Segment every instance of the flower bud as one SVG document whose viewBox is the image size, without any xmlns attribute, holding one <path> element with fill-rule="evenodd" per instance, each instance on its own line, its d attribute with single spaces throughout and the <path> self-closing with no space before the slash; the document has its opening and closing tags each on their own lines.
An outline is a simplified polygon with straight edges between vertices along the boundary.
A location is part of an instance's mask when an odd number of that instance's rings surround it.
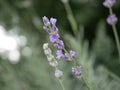
<svg viewBox="0 0 120 90">
<path fill-rule="evenodd" d="M 55 77 L 57 78 L 61 78 L 63 76 L 63 72 L 61 70 L 57 69 L 55 71 Z"/>
</svg>

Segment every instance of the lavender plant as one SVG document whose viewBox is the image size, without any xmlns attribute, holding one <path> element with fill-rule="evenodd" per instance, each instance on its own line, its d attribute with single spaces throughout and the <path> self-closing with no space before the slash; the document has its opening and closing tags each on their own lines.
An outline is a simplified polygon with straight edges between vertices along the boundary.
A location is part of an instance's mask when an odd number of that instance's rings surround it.
<svg viewBox="0 0 120 90">
<path fill-rule="evenodd" d="M 64 43 L 60 38 L 59 31 L 56 25 L 57 19 L 53 18 L 50 18 L 50 21 L 45 15 L 43 18 L 44 25 L 43 28 L 49 35 L 50 42 L 53 44 L 54 48 L 58 49 L 56 51 L 56 58 L 57 60 L 64 59 L 66 61 L 71 61 L 73 62 L 73 66 L 71 71 L 76 77 L 80 79 L 82 75 L 81 67 L 82 66 L 78 64 L 75 59 L 76 59 L 76 52 L 71 50 L 68 52 L 65 48 Z M 56 67 L 58 64 L 53 55 L 51 55 L 51 51 L 49 47 L 48 49 L 48 44 L 44 44 L 43 49 L 44 47 L 44 51 L 48 59 L 49 62 L 50 60 L 50 65 Z M 54 75 L 58 77 L 62 75 L 62 72 L 60 71 L 56 71 L 55 73 L 56 74 Z M 63 86 L 63 84 L 60 85 Z"/>
<path fill-rule="evenodd" d="M 47 55 L 46 52 L 45 47 L 44 49 L 50 65 L 55 67 L 55 77 L 59 79 L 57 80 L 60 80 L 60 83 L 63 90 L 65 90 L 64 85 L 62 82 L 61 77 L 63 76 L 63 72 L 57 68 L 58 64 L 58 60 L 64 59 L 66 61 L 70 61 L 74 64 L 73 65 L 71 69 L 72 74 L 85 83 L 88 89 L 91 90 L 95 90 L 97 85 L 94 82 L 93 77 L 95 76 L 93 70 L 93 62 L 95 61 L 90 61 L 94 58 L 92 57 L 91 57 L 89 62 L 88 59 L 89 61 L 87 54 L 88 56 L 87 46 L 88 48 L 88 44 L 86 41 L 83 46 L 83 48 L 81 42 L 79 48 L 83 49 L 82 55 L 84 55 L 79 58 L 83 60 L 78 63 L 76 60 L 76 52 L 72 50 L 71 50 L 68 52 L 65 48 L 65 46 L 63 40 L 60 39 L 59 30 L 56 25 L 57 19 L 55 18 L 50 18 L 50 21 L 45 15 L 43 18 L 44 25 L 43 28 L 48 34 L 49 36 L 50 43 L 52 43 L 53 47 L 56 48 L 56 56 L 51 55 Z M 119 54 L 120 56 L 119 40 L 116 29 L 115 24 L 116 24 L 118 20 L 115 14 L 112 13 L 112 7 L 115 3 L 117 1 L 113 0 L 104 0 L 106 1 L 102 4 L 106 7 L 109 8 L 110 14 L 107 19 L 107 23 L 111 25 L 113 29 L 116 41 Z M 68 0 L 61 0 L 63 3 L 66 9 L 68 16 L 69 21 L 71 25 L 75 35 L 76 35 L 77 29 L 77 25 L 74 18 L 70 7 L 68 3 Z M 48 47 L 48 44 L 44 44 L 47 45 Z M 52 57 L 52 61 L 51 59 Z M 49 49 L 48 50 L 49 52 Z M 51 53 L 51 50 L 50 51 Z"/>
<path fill-rule="evenodd" d="M 74 66 L 76 67 L 73 67 L 77 69 L 74 69 L 74 70 L 73 74 L 77 76 L 81 76 L 81 68 L 77 68 L 79 67 L 75 61 L 76 56 L 76 52 L 71 50 L 68 52 L 65 48 L 64 43 L 61 39 L 60 41 L 60 36 L 58 32 L 59 31 L 57 27 L 56 26 L 57 19 L 53 18 L 52 18 L 49 20 L 45 15 L 43 18 L 44 25 L 43 28 L 49 35 L 50 42 L 54 44 L 52 45 L 57 49 L 56 56 L 57 59 L 63 59 L 67 61 L 73 61 L 74 62 Z M 77 74 L 75 73 L 79 73 L 79 75 Z"/>
<path fill-rule="evenodd" d="M 43 28 L 49 35 L 50 42 L 53 44 L 54 48 L 55 48 L 57 49 L 56 54 L 56 58 L 55 60 L 55 58 L 51 53 L 51 51 L 49 47 L 48 49 L 48 44 L 44 44 L 43 47 L 45 53 L 48 59 L 49 62 L 50 60 L 50 65 L 56 68 L 55 74 L 56 77 L 58 78 L 62 76 L 63 75 L 62 71 L 58 70 L 57 70 L 56 66 L 57 67 L 58 64 L 57 61 L 56 59 L 59 59 L 57 60 L 62 59 L 63 59 L 67 61 L 71 61 L 75 62 L 73 64 L 74 66 L 72 68 L 72 73 L 78 78 L 80 78 L 82 74 L 81 67 L 81 66 L 77 64 L 75 60 L 76 58 L 76 52 L 71 50 L 68 52 L 65 48 L 64 43 L 60 38 L 59 31 L 56 25 L 57 19 L 53 18 L 50 18 L 50 21 L 45 15 L 43 18 L 44 25 Z M 63 84 L 61 82 L 61 87 L 62 85 L 63 89 L 64 90 Z"/>
<path fill-rule="evenodd" d="M 118 51 L 119 57 L 119 61 L 120 59 L 120 45 L 119 38 L 117 32 L 117 30 L 115 24 L 117 23 L 118 19 L 114 13 L 113 14 L 112 8 L 116 2 L 116 0 L 105 0 L 103 3 L 104 6 L 109 9 L 109 14 L 110 14 L 107 19 L 108 20 L 106 20 L 109 25 L 111 25 L 114 33 L 115 38 Z"/>
</svg>

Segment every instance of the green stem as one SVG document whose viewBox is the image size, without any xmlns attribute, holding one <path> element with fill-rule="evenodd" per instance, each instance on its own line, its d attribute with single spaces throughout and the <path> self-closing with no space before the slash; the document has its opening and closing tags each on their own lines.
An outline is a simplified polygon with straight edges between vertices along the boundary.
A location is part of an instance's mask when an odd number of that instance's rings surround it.
<svg viewBox="0 0 120 90">
<path fill-rule="evenodd" d="M 114 14 L 113 13 L 112 8 L 110 6 L 109 11 L 110 15 Z"/>
<path fill-rule="evenodd" d="M 67 2 L 63 2 L 65 8 L 67 13 L 67 16 L 73 31 L 75 35 L 77 34 L 78 30 L 76 21 L 74 17 L 70 6 L 68 0 Z"/>
<path fill-rule="evenodd" d="M 65 88 L 61 80 L 62 79 L 58 79 L 60 84 L 62 88 L 62 90 L 65 90 Z"/>
<path fill-rule="evenodd" d="M 92 90 L 91 89 L 88 84 L 85 80 L 86 79 L 82 78 L 83 82 L 84 82 L 88 89 L 88 90 Z"/>
<path fill-rule="evenodd" d="M 119 56 L 119 62 L 120 60 L 120 44 L 118 35 L 117 30 L 115 24 L 112 24 L 112 27 L 115 39 L 116 43 Z M 110 15 L 114 14 L 113 13 L 112 8 L 110 6 L 109 11 Z"/>
<path fill-rule="evenodd" d="M 117 32 L 117 30 L 114 24 L 112 26 L 115 38 L 118 51 L 119 57 L 119 62 L 120 60 L 120 45 L 119 38 Z"/>
</svg>

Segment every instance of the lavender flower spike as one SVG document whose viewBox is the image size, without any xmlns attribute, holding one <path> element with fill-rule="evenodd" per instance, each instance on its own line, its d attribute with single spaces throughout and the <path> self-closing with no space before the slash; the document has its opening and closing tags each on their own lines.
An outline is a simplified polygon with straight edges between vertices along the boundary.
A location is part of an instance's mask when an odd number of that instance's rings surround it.
<svg viewBox="0 0 120 90">
<path fill-rule="evenodd" d="M 103 3 L 104 6 L 108 8 L 112 7 L 116 2 L 116 0 L 105 0 Z"/>
<path fill-rule="evenodd" d="M 46 44 L 43 44 L 43 47 L 45 55 L 46 55 L 49 62 L 50 66 L 55 67 L 59 66 L 58 65 L 58 63 L 54 56 L 53 57 L 51 49 L 48 47 L 48 43 L 44 43 Z"/>
<path fill-rule="evenodd" d="M 107 19 L 107 23 L 111 25 L 114 24 L 116 24 L 118 20 L 115 14 L 111 14 L 113 15 L 109 15 Z"/>
<path fill-rule="evenodd" d="M 56 26 L 57 19 L 53 18 L 51 18 L 50 21 L 53 26 Z"/>
</svg>

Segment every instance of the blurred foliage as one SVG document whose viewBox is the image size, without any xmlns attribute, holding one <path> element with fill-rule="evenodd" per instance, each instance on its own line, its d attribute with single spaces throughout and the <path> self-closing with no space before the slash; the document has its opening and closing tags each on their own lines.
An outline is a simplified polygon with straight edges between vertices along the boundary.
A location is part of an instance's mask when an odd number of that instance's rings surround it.
<svg viewBox="0 0 120 90">
<path fill-rule="evenodd" d="M 15 64 L 11 63 L 10 60 L 0 53 L 0 90 L 62 90 L 58 82 L 54 76 L 54 71 L 49 65 L 43 52 L 42 46 L 44 42 L 49 42 L 48 37 L 45 33 L 42 28 L 43 24 L 41 18 L 44 16 L 52 17 L 56 17 L 58 20 L 57 26 L 59 27 L 60 33 L 65 43 L 68 50 L 71 49 L 77 52 L 78 61 L 83 67 L 83 76 L 86 82 L 91 89 L 92 90 L 120 90 L 120 74 L 119 70 L 120 68 L 118 60 L 118 56 L 115 43 L 114 42 L 113 33 L 111 27 L 105 23 L 105 19 L 108 15 L 108 10 L 101 5 L 104 0 L 70 0 L 69 2 L 74 15 L 76 20 L 79 27 L 79 31 L 75 37 L 74 35 L 69 22 L 67 18 L 67 14 L 64 7 L 63 3 L 59 0 L 0 0 L 0 23 L 8 32 L 13 30 L 14 34 L 22 35 L 27 38 L 27 44 L 23 47 L 19 47 L 20 55 L 21 53 L 20 61 Z M 71 73 L 71 63 L 60 61 L 61 66 L 60 67 L 64 72 L 63 82 L 67 90 L 88 90 L 82 80 L 77 80 Z M 120 19 L 120 12 L 119 14 L 120 5 L 120 1 L 118 0 L 113 10 Z M 29 48 L 31 50 L 32 54 L 26 57 L 25 54 L 30 52 L 24 52 L 25 48 Z M 119 29 L 120 20 L 117 25 L 118 31 Z M 117 32 L 120 33 L 120 31 Z"/>
</svg>

